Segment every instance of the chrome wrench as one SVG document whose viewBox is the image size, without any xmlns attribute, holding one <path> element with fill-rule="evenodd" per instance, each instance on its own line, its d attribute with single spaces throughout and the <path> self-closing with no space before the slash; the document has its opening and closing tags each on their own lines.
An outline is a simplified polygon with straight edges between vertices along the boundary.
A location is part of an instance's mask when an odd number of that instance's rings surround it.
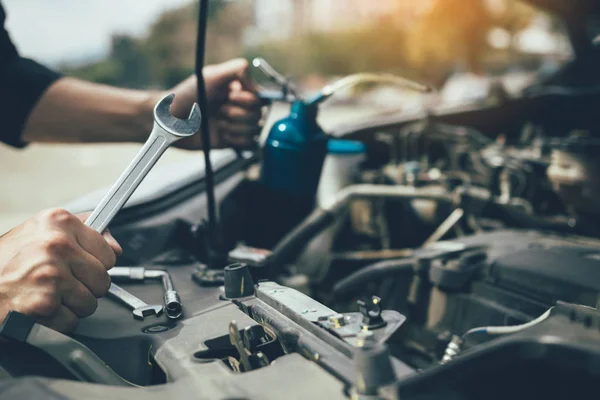
<svg viewBox="0 0 600 400">
<path fill-rule="evenodd" d="M 198 105 L 194 103 L 187 120 L 178 119 L 170 113 L 170 107 L 174 98 L 175 94 L 168 94 L 157 103 L 153 111 L 154 119 L 153 128 L 147 140 L 140 151 L 113 185 L 89 217 L 84 223 L 100 233 L 103 232 L 115 216 L 119 212 L 136 189 L 169 146 L 180 139 L 193 136 L 201 128 L 201 113 Z M 149 314 L 161 314 L 163 306 L 148 305 L 135 296 L 115 284 L 111 284 L 109 292 L 112 296 L 133 308 L 134 317 L 141 318 Z"/>
<path fill-rule="evenodd" d="M 108 291 L 110 296 L 118 300 L 132 309 L 134 317 L 141 319 L 150 315 L 154 315 L 158 316 L 163 312 L 163 305 L 149 305 L 131 293 L 125 290 L 119 286 L 112 283 Z"/>
<path fill-rule="evenodd" d="M 201 127 L 201 116 L 198 104 L 194 104 L 187 120 L 181 120 L 171 115 L 170 108 L 175 94 L 169 94 L 160 100 L 154 108 L 154 125 L 149 137 L 141 149 L 86 221 L 87 225 L 99 232 L 103 232 L 115 216 L 121 209 L 149 172 L 169 146 L 180 139 L 193 136 Z"/>
<path fill-rule="evenodd" d="M 174 287 L 170 274 L 166 271 L 161 269 L 147 269 L 143 267 L 115 267 L 108 271 L 113 281 L 135 281 L 139 282 L 148 279 L 161 279 L 165 292 L 164 296 L 165 310 L 167 316 L 171 319 L 178 319 L 182 314 L 183 310 L 183 306 L 180 298 Z"/>
</svg>

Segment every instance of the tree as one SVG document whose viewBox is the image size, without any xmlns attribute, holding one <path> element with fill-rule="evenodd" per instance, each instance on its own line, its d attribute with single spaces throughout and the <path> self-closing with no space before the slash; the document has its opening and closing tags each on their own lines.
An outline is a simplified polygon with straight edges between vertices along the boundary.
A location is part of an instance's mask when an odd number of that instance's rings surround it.
<svg viewBox="0 0 600 400">
<path fill-rule="evenodd" d="M 111 53 L 106 60 L 76 69 L 63 69 L 66 73 L 85 79 L 127 87 L 171 87 L 187 77 L 194 71 L 198 13 L 198 5 L 194 4 L 165 12 L 159 17 L 150 28 L 147 38 L 134 38 L 122 35 L 113 37 Z M 211 63 L 223 61 L 238 56 L 242 53 L 242 32 L 251 20 L 250 3 L 242 1 L 232 2 L 225 0 L 211 0 L 209 6 L 206 62 Z"/>
<path fill-rule="evenodd" d="M 487 48 L 486 35 L 492 24 L 492 19 L 483 1 L 479 0 L 436 0 L 425 15 L 419 21 L 409 37 L 409 57 L 415 65 L 422 68 L 434 64 L 452 65 L 458 61 L 464 63 L 469 69 L 480 72 L 482 55 Z"/>
</svg>

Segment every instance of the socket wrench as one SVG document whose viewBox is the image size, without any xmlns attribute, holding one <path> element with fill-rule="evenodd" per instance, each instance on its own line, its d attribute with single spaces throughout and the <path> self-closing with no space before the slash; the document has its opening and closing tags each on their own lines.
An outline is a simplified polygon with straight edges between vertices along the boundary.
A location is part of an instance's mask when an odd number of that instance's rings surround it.
<svg viewBox="0 0 600 400">
<path fill-rule="evenodd" d="M 123 281 L 136 282 L 143 281 L 146 279 L 161 279 L 165 292 L 164 296 L 165 312 L 168 317 L 172 319 L 178 319 L 182 314 L 183 308 L 181 300 L 175 289 L 170 275 L 167 271 L 160 269 L 147 269 L 143 267 L 115 267 L 108 271 L 113 281 Z"/>
<path fill-rule="evenodd" d="M 170 145 L 181 139 L 192 136 L 198 132 L 201 126 L 201 114 L 198 104 L 194 103 L 190 112 L 188 119 L 184 120 L 174 117 L 170 112 L 170 107 L 175 96 L 174 94 L 168 94 L 157 103 L 153 111 L 154 119 L 153 128 L 147 140 L 135 157 L 111 188 L 88 218 L 85 223 L 101 234 L 127 201 L 162 155 Z M 148 305 L 118 286 L 112 284 L 109 293 L 134 309 L 134 316 L 139 317 L 135 311 Z M 144 315 L 143 310 L 137 313 L 142 313 L 142 319 Z M 174 297 L 170 293 L 170 298 Z"/>
</svg>

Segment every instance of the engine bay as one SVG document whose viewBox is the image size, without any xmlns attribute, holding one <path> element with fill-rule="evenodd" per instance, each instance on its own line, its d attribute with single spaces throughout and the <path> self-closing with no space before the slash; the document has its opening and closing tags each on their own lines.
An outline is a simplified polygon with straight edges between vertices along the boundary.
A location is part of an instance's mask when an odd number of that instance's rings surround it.
<svg viewBox="0 0 600 400">
<path fill-rule="evenodd" d="M 152 173 L 110 225 L 111 232 L 124 249 L 111 273 L 113 282 L 140 299 L 143 306 L 166 304 L 157 314 L 133 311 L 111 297 L 100 298 L 97 312 L 82 320 L 73 334 L 63 335 L 19 313 L 10 313 L 0 327 L 0 397 L 59 399 L 162 399 L 166 396 L 199 399 L 483 399 L 577 398 L 593 392 L 600 376 L 600 233 L 599 122 L 600 88 L 593 82 L 578 82 L 586 65 L 597 57 L 595 48 L 586 58 L 572 61 L 554 81 L 527 88 L 520 96 L 456 109 L 429 109 L 410 114 L 380 116 L 325 132 L 316 124 L 317 106 L 335 90 L 333 85 L 309 100 L 297 96 L 289 83 L 260 59 L 254 66 L 265 68 L 282 91 L 264 102 L 267 107 L 274 99 L 291 102 L 290 116 L 264 128 L 271 133 L 257 151 L 206 151 L 204 164 L 183 164 Z M 106 189 L 66 206 L 72 213 L 93 210 Z M 421 86 L 394 78 L 395 83 L 426 91 Z M 310 121 L 311 137 L 299 135 Z M 210 209 L 214 206 L 220 224 L 214 225 Z M 215 268 L 215 259 L 225 268 Z"/>
<path fill-rule="evenodd" d="M 208 270 L 204 245 L 202 179 L 188 179 L 186 184 L 132 205 L 121 212 L 110 228 L 125 250 L 115 266 L 167 270 L 183 304 L 183 316 L 173 320 L 164 315 L 138 320 L 112 298 L 101 299 L 97 313 L 83 320 L 71 339 L 34 324 L 16 331 L 7 321 L 3 326 L 2 372 L 16 379 L 3 380 L 4 392 L 16 397 L 79 398 L 157 398 L 167 393 L 192 398 L 504 398 L 549 397 L 591 389 L 597 377 L 600 343 L 600 319 L 596 310 L 600 288 L 600 242 L 596 231 L 594 161 L 595 140 L 579 128 L 559 137 L 528 121 L 516 135 L 491 136 L 470 126 L 448 124 L 432 118 L 371 131 L 371 141 L 364 141 L 366 156 L 352 176 L 354 180 L 318 206 L 265 189 L 258 178 L 259 159 L 253 154 L 224 155 L 216 164 L 217 203 L 230 265 L 224 270 Z M 159 303 L 164 291 L 159 281 L 120 284 L 142 299 Z"/>
</svg>

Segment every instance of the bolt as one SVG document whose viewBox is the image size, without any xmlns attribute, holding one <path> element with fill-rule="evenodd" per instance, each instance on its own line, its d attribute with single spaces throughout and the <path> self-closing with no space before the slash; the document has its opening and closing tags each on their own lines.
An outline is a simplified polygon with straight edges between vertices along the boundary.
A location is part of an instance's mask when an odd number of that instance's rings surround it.
<svg viewBox="0 0 600 400">
<path fill-rule="evenodd" d="M 335 314 L 328 317 L 328 324 L 332 327 L 336 329 L 341 327 L 345 325 L 345 322 L 344 315 L 339 313 Z"/>
<path fill-rule="evenodd" d="M 373 332 L 368 330 L 361 330 L 356 336 L 356 346 L 359 347 L 364 347 L 366 343 L 371 343 L 375 340 Z"/>
</svg>

